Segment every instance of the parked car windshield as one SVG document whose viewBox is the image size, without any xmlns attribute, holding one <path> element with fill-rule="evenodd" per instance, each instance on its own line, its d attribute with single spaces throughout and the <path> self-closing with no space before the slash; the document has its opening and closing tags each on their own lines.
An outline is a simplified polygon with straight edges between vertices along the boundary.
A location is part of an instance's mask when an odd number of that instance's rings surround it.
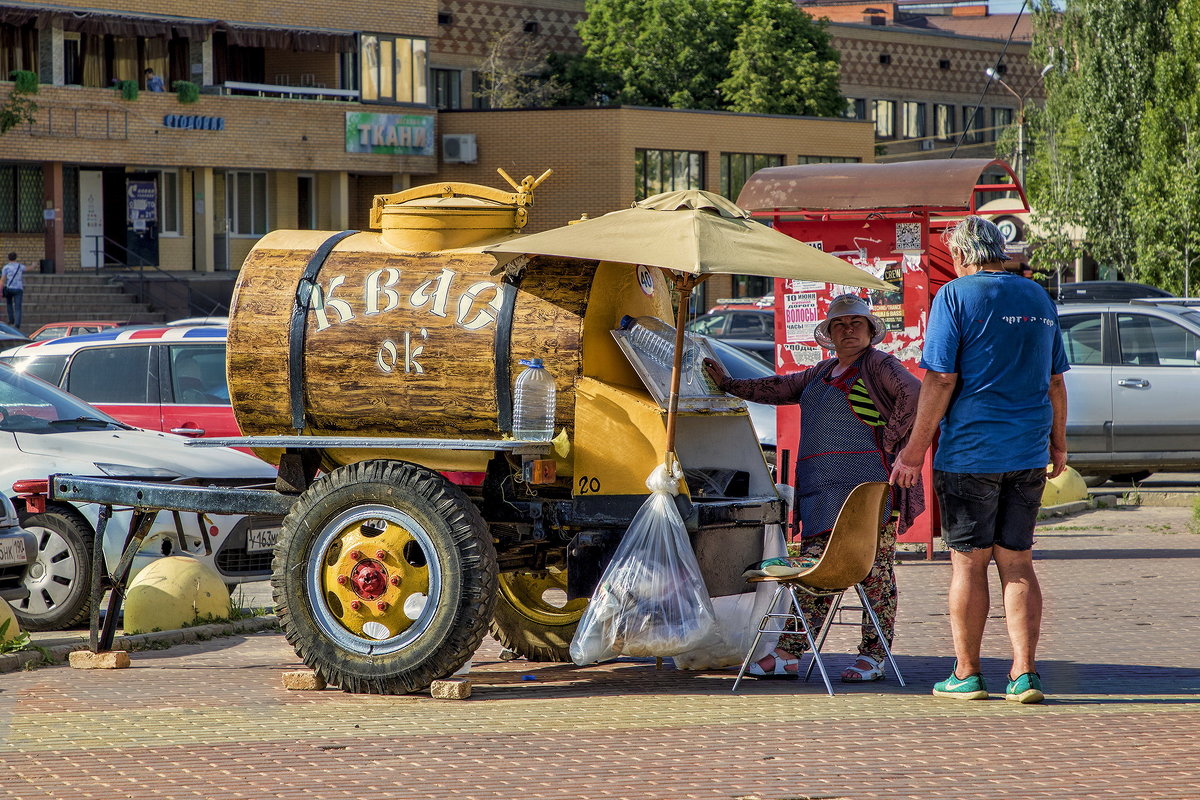
<svg viewBox="0 0 1200 800">
<path fill-rule="evenodd" d="M 50 433 L 63 431 L 108 428 L 128 429 L 129 427 L 70 395 L 38 379 L 18 372 L 6 365 L 0 365 L 0 431 L 32 433 Z"/>
<path fill-rule="evenodd" d="M 710 337 L 708 341 L 724 366 L 728 375 L 736 380 L 767 377 L 775 375 L 775 371 L 766 360 L 733 346 Z"/>
<path fill-rule="evenodd" d="M 8 364 L 18 372 L 39 378 L 49 383 L 59 384 L 68 359 L 68 355 L 33 355 L 31 356 L 15 356 L 3 357 L 0 361 Z"/>
</svg>

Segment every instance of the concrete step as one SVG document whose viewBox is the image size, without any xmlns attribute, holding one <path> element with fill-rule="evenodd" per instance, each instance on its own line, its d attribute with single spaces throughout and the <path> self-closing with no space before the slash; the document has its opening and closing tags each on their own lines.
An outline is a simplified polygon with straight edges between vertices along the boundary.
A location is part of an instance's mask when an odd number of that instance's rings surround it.
<svg viewBox="0 0 1200 800">
<path fill-rule="evenodd" d="M 76 320 L 85 321 L 91 319 L 116 321 L 122 324 L 155 324 L 165 322 L 165 315 L 161 312 L 144 311 L 134 308 L 130 312 L 123 314 L 111 314 L 93 317 L 84 315 L 44 314 L 35 315 L 23 314 L 21 330 L 27 334 L 47 324 Z M 0 318 L 4 317 L 0 312 Z"/>
<path fill-rule="evenodd" d="M 40 313 L 56 313 L 64 309 L 71 309 L 75 312 L 93 315 L 107 310 L 127 312 L 131 306 L 138 305 L 134 296 L 130 295 L 115 295 L 117 296 L 97 298 L 89 296 L 74 298 L 69 302 L 58 300 L 49 300 L 38 302 L 24 301 L 23 306 L 25 314 Z"/>
<path fill-rule="evenodd" d="M 112 283 L 112 277 L 104 274 L 81 273 L 56 275 L 56 274 L 27 274 L 25 278 L 26 287 L 48 285 L 73 284 L 107 284 Z"/>
</svg>

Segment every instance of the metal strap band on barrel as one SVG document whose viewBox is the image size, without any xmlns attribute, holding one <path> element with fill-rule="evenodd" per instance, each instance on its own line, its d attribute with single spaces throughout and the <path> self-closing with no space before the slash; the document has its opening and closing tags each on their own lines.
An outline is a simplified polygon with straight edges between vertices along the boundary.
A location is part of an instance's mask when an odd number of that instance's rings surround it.
<svg viewBox="0 0 1200 800">
<path fill-rule="evenodd" d="M 494 337 L 495 369 L 495 388 L 498 430 L 505 433 L 511 433 L 513 424 L 513 389 L 510 377 L 511 367 L 511 339 L 519 278 L 514 279 L 506 276 L 499 285 L 500 300 Z"/>
<path fill-rule="evenodd" d="M 317 277 L 326 259 L 337 243 L 358 231 L 344 230 L 326 239 L 312 254 L 297 285 L 293 310 L 290 322 L 288 376 L 292 427 L 298 432 L 305 428 L 305 411 L 303 394 L 304 380 L 304 367 L 303 362 L 307 316 L 313 293 L 317 286 Z"/>
</svg>

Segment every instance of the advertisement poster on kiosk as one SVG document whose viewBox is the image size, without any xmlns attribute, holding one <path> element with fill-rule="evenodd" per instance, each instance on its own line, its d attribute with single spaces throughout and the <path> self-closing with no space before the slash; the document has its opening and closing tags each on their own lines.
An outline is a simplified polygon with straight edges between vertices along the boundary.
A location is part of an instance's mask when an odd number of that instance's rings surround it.
<svg viewBox="0 0 1200 800">
<path fill-rule="evenodd" d="M 814 327 L 826 316 L 831 299 L 850 292 L 868 301 L 873 314 L 883 320 L 888 334 L 876 347 L 897 357 L 919 380 L 924 375 L 919 366 L 931 302 L 940 287 L 955 277 L 950 255 L 940 236 L 966 214 L 983 213 L 989 217 L 1028 212 L 1028 203 L 1017 176 L 1005 161 L 990 159 L 931 159 L 888 163 L 811 163 L 760 169 L 749 178 L 738 195 L 737 204 L 774 229 L 839 258 L 891 284 L 893 289 L 872 291 L 845 286 L 775 279 L 775 371 L 782 375 L 798 372 L 831 356 L 814 339 Z M 796 451 L 802 419 L 797 406 L 788 404 L 777 409 L 779 481 L 794 481 Z M 926 509 L 898 541 L 924 544 L 929 558 L 940 522 L 932 492 L 931 459 L 925 461 Z M 980 200 L 994 197 L 1004 198 L 988 202 L 989 211 L 979 211 Z"/>
</svg>

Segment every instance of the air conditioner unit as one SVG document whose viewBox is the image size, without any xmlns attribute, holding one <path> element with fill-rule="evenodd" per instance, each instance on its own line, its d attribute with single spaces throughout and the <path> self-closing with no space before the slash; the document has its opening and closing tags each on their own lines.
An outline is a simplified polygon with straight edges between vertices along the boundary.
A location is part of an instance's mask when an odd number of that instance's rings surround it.
<svg viewBox="0 0 1200 800">
<path fill-rule="evenodd" d="M 446 163 L 476 163 L 477 155 L 476 138 L 475 134 L 442 134 L 442 160 Z"/>
<path fill-rule="evenodd" d="M 925 151 L 933 150 L 935 145 L 934 141 L 930 139 L 924 139 L 920 141 L 919 148 L 920 150 Z"/>
</svg>

